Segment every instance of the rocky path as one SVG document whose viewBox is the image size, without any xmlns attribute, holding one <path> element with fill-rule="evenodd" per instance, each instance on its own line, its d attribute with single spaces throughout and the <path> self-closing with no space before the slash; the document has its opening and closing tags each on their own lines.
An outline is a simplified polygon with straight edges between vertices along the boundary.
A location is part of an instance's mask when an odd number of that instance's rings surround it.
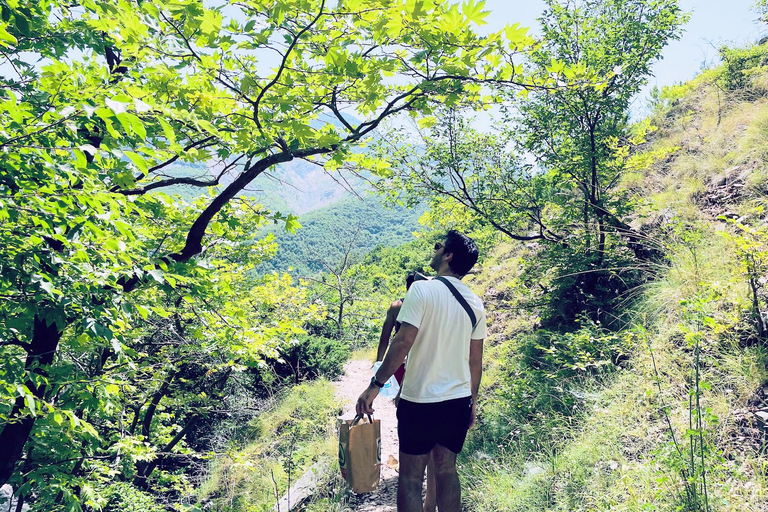
<svg viewBox="0 0 768 512">
<path fill-rule="evenodd" d="M 381 421 L 382 453 L 381 479 L 379 489 L 373 493 L 357 495 L 353 494 L 348 504 L 350 509 L 357 512 L 396 512 L 396 505 L 398 444 L 396 411 L 393 401 L 380 396 L 376 398 L 373 406 L 375 411 L 374 418 Z M 355 418 L 355 404 L 360 394 L 367 386 L 373 373 L 371 360 L 352 360 L 346 363 L 344 375 L 335 383 L 337 396 L 343 404 L 343 418 Z"/>
</svg>

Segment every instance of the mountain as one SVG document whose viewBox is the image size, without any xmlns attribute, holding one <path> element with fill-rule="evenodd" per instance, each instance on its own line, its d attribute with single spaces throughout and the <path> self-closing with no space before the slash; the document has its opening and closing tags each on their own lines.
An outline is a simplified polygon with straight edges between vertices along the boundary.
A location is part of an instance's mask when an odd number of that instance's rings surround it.
<svg viewBox="0 0 768 512">
<path fill-rule="evenodd" d="M 352 246 L 351 254 L 355 257 L 361 257 L 377 246 L 394 247 L 413 240 L 413 232 L 421 228 L 417 220 L 426 208 L 411 209 L 400 206 L 387 208 L 380 197 L 367 195 L 360 197 L 351 196 L 340 200 L 330 205 L 310 212 L 300 217 L 302 227 L 294 234 L 287 233 L 281 224 L 268 227 L 262 234 L 274 234 L 278 247 L 277 255 L 271 260 L 262 264 L 259 269 L 265 273 L 273 271 L 285 271 L 291 268 L 300 274 L 309 274 L 328 270 L 325 265 L 334 266 L 342 259 L 347 247 Z"/>
</svg>

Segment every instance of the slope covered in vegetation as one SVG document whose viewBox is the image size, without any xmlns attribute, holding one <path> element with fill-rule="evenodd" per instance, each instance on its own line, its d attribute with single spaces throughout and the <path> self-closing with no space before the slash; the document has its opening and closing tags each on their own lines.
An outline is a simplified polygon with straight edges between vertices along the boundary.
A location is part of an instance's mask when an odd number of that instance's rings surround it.
<svg viewBox="0 0 768 512">
<path fill-rule="evenodd" d="M 630 159 L 621 184 L 637 207 L 632 224 L 664 257 L 646 268 L 650 280 L 623 295 L 622 317 L 603 325 L 585 319 L 579 329 L 555 333 L 536 328 L 540 308 L 514 298 L 527 295 L 520 262 L 536 254 L 516 247 L 501 247 L 475 284 L 484 291 L 492 312 L 491 365 L 483 399 L 481 425 L 471 436 L 471 448 L 464 458 L 465 477 L 471 482 L 467 503 L 471 510 L 605 510 L 703 510 L 768 511 L 768 421 L 768 345 L 765 334 L 766 231 L 768 108 L 766 97 L 766 46 L 723 50 L 725 65 L 705 71 L 693 81 L 657 93 L 654 115 L 633 128 L 651 133 Z"/>
<path fill-rule="evenodd" d="M 272 234 L 277 245 L 276 255 L 260 266 L 260 272 L 285 271 L 291 269 L 300 275 L 308 275 L 321 272 L 327 272 L 346 257 L 358 261 L 377 246 L 393 247 L 413 241 L 413 233 L 421 227 L 417 221 L 424 208 L 410 209 L 402 207 L 385 207 L 380 199 L 368 196 L 363 198 L 350 197 L 327 207 L 302 215 L 299 219 L 302 227 L 292 233 L 286 231 L 280 223 L 264 229 L 264 234 Z"/>
</svg>

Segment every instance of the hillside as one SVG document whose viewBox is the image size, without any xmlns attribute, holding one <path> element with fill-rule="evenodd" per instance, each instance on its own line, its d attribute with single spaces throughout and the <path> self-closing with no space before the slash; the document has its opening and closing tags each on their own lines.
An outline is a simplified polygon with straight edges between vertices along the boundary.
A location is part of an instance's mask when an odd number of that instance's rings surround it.
<svg viewBox="0 0 768 512">
<path fill-rule="evenodd" d="M 410 242 L 413 238 L 413 232 L 419 230 L 418 218 L 424 210 L 401 207 L 386 208 L 379 197 L 372 196 L 344 198 L 329 206 L 308 213 L 300 217 L 301 228 L 294 234 L 288 233 L 281 224 L 267 228 L 263 234 L 273 234 L 278 246 L 276 256 L 259 267 L 260 272 L 285 271 L 292 267 L 299 275 L 327 271 L 327 266 L 335 267 L 348 249 L 354 259 L 359 259 L 377 246 L 393 247 Z"/>
<path fill-rule="evenodd" d="M 634 128 L 651 130 L 646 142 L 635 149 L 622 183 L 638 206 L 632 225 L 648 237 L 646 242 L 664 253 L 666 261 L 653 267 L 651 281 L 625 295 L 627 327 L 616 333 L 588 324 L 574 333 L 559 333 L 557 344 L 535 329 L 521 289 L 520 262 L 532 256 L 529 249 L 503 244 L 474 282 L 486 299 L 492 324 L 483 406 L 484 424 L 471 435 L 471 448 L 464 456 L 464 477 L 469 480 L 468 510 L 547 511 L 719 510 L 761 512 L 768 510 L 768 458 L 768 345 L 761 322 L 768 307 L 765 287 L 767 243 L 766 230 L 768 119 L 768 73 L 765 66 L 768 47 L 758 46 L 732 52 L 733 60 L 686 83 L 657 93 L 654 115 Z M 599 361 L 613 351 L 612 362 Z"/>
</svg>

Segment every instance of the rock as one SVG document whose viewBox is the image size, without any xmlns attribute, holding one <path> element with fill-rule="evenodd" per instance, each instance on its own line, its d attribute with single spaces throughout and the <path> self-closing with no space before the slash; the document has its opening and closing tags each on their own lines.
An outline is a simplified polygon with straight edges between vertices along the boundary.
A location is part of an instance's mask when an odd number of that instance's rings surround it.
<svg viewBox="0 0 768 512">
<path fill-rule="evenodd" d="M 13 489 L 10 485 L 6 484 L 0 487 L 0 505 L 7 504 L 8 500 L 13 498 Z"/>
<path fill-rule="evenodd" d="M 324 459 L 314 464 L 291 488 L 289 492 L 276 503 L 273 510 L 283 512 L 289 512 L 300 505 L 330 480 L 331 463 Z"/>
<path fill-rule="evenodd" d="M 546 472 L 547 470 L 531 462 L 527 462 L 523 465 L 526 476 L 533 477 L 537 476 Z"/>
<path fill-rule="evenodd" d="M 754 413 L 757 418 L 764 424 L 768 424 L 768 412 L 763 411 L 759 411 Z"/>
</svg>

